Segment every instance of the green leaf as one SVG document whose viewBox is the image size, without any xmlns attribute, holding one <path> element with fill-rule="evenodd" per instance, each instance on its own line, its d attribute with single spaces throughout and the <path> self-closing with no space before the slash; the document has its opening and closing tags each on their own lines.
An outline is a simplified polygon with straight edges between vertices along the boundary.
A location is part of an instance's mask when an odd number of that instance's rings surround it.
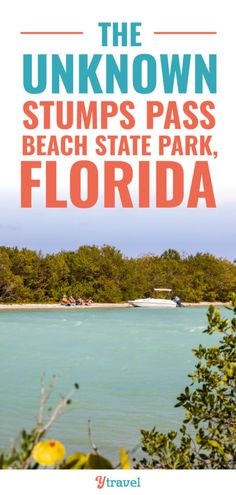
<svg viewBox="0 0 236 495">
<path fill-rule="evenodd" d="M 88 456 L 88 457 L 87 461 L 85 465 L 85 469 L 114 469 L 114 468 L 110 461 L 102 456 L 96 454 L 90 453 Z"/>
<path fill-rule="evenodd" d="M 76 452 L 67 458 L 63 464 L 61 466 L 62 469 L 85 469 L 85 466 L 88 460 L 89 454 L 87 454 Z"/>
<path fill-rule="evenodd" d="M 224 455 L 224 451 L 220 444 L 215 440 L 210 440 L 212 439 L 208 440 L 208 442 L 211 446 L 215 448 L 223 455 Z"/>
<path fill-rule="evenodd" d="M 198 433 L 196 436 L 196 443 L 199 444 L 201 443 L 202 438 Z"/>
</svg>

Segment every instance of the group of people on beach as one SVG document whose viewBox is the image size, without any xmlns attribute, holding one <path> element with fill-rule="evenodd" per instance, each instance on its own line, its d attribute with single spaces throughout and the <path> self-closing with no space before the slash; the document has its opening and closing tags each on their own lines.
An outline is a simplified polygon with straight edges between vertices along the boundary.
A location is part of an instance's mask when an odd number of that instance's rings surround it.
<svg viewBox="0 0 236 495">
<path fill-rule="evenodd" d="M 90 298 L 85 300 L 85 301 L 80 297 L 76 298 L 76 299 L 71 295 L 68 297 L 64 294 L 61 300 L 61 305 L 66 306 L 83 306 L 81 305 L 90 306 L 92 303 L 93 305 L 93 300 Z"/>
</svg>

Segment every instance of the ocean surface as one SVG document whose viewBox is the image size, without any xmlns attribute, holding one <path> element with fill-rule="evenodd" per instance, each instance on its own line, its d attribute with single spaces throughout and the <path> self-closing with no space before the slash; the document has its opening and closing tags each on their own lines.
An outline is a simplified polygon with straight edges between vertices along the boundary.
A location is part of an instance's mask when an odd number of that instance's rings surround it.
<svg viewBox="0 0 236 495">
<path fill-rule="evenodd" d="M 199 307 L 158 310 L 132 308 L 116 309 L 85 309 L 20 311 L 0 312 L 0 449 L 10 447 L 22 428 L 30 429 L 34 424 L 40 401 L 40 377 L 45 373 L 48 384 L 54 374 L 59 378 L 45 412 L 48 418 L 48 407 L 55 405 L 59 398 L 73 388 L 75 382 L 80 383 L 80 389 L 76 392 L 70 405 L 52 428 L 47 438 L 53 437 L 64 442 L 68 453 L 75 451 L 86 451 L 90 449 L 88 435 L 88 419 L 91 419 L 93 438 L 101 452 L 116 461 L 119 447 L 133 448 L 139 441 L 141 428 L 151 428 L 155 425 L 160 430 L 167 431 L 178 427 L 178 422 L 183 416 L 182 410 L 174 407 L 177 396 L 189 382 L 187 375 L 194 367 L 195 358 L 190 350 L 201 343 L 211 345 L 215 338 L 202 333 L 207 325 L 206 308 Z M 222 309 L 222 313 L 230 314 L 227 310 Z"/>
</svg>

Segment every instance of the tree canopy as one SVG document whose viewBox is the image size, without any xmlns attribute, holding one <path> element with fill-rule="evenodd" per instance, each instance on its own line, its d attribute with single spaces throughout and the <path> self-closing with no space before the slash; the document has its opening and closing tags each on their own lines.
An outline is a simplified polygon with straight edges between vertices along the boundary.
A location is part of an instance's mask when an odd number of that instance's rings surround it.
<svg viewBox="0 0 236 495">
<path fill-rule="evenodd" d="M 84 245 L 73 251 L 63 251 L 53 254 L 44 255 L 40 252 L 33 251 L 25 248 L 21 249 L 0 246 L 0 302 L 50 302 L 59 301 L 64 293 L 71 294 L 75 297 L 91 298 L 98 302 L 121 302 L 140 297 L 146 297 L 151 296 L 154 287 L 165 286 L 169 288 L 184 301 L 189 302 L 212 301 L 228 301 L 236 287 L 236 264 L 225 259 L 218 258 L 208 253 L 198 253 L 194 255 L 182 255 L 174 249 L 169 249 L 160 254 L 148 254 L 134 258 L 127 258 L 121 251 L 114 247 L 106 245 L 101 247 Z"/>
</svg>

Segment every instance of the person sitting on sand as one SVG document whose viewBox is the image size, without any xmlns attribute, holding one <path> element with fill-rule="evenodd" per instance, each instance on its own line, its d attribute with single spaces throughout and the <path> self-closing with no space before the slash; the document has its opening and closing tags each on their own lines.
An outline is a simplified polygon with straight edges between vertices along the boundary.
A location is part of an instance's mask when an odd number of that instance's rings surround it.
<svg viewBox="0 0 236 495">
<path fill-rule="evenodd" d="M 71 304 L 69 300 L 65 294 L 64 294 L 61 300 L 61 305 L 68 306 L 72 305 Z"/>
<path fill-rule="evenodd" d="M 89 305 L 93 304 L 93 300 L 90 298 L 86 300 L 85 303 L 86 306 L 91 306 Z"/>
<path fill-rule="evenodd" d="M 75 304 L 78 305 L 83 305 L 83 301 L 81 297 L 80 296 L 76 299 Z"/>
<path fill-rule="evenodd" d="M 71 295 L 70 294 L 68 301 L 69 299 L 69 303 L 74 305 L 75 304 L 75 300 L 73 296 Z"/>
</svg>

